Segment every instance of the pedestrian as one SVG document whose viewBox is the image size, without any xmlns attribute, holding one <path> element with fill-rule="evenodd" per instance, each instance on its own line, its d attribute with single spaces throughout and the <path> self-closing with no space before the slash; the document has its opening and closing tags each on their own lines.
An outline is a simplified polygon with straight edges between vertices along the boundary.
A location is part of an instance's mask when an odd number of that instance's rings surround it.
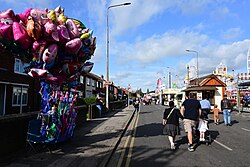
<svg viewBox="0 0 250 167">
<path fill-rule="evenodd" d="M 201 114 L 201 106 L 199 101 L 195 99 L 194 98 L 194 94 L 190 92 L 188 98 L 184 101 L 181 107 L 181 113 L 184 117 L 183 121 L 185 132 L 187 133 L 188 143 L 188 151 L 194 151 L 193 140 L 193 130 L 196 129 L 197 123 Z"/>
<path fill-rule="evenodd" d="M 101 94 L 97 94 L 96 99 L 96 106 L 98 110 L 99 116 L 100 118 L 102 115 L 102 111 L 103 101 L 101 96 L 99 95 Z"/>
<path fill-rule="evenodd" d="M 200 118 L 199 121 L 198 129 L 200 133 L 200 139 L 201 143 L 203 141 L 205 141 L 205 133 L 208 129 L 208 121 L 203 117 L 204 118 Z"/>
<path fill-rule="evenodd" d="M 232 105 L 230 101 L 228 100 L 226 95 L 224 95 L 224 97 L 221 101 L 221 109 L 223 113 L 224 119 L 224 124 L 227 126 L 231 126 L 231 113 Z"/>
<path fill-rule="evenodd" d="M 135 107 L 135 112 L 138 113 L 139 111 L 139 107 L 140 101 L 138 97 L 136 97 L 133 103 L 134 109 Z"/>
<path fill-rule="evenodd" d="M 218 104 L 217 106 L 215 103 L 214 108 L 212 111 L 214 116 L 214 124 L 217 125 L 219 124 L 219 113 L 222 111 L 218 108 Z"/>
<path fill-rule="evenodd" d="M 210 112 L 211 106 L 209 101 L 207 97 L 205 98 L 204 99 L 200 101 L 201 107 L 201 112 L 202 110 L 201 115 L 202 118 L 203 116 L 203 119 L 208 119 L 208 115 Z"/>
<path fill-rule="evenodd" d="M 176 135 L 180 135 L 179 120 L 179 118 L 183 119 L 183 116 L 181 114 L 179 109 L 175 108 L 174 107 L 174 102 L 170 100 L 169 105 L 170 108 L 165 109 L 163 116 L 163 126 L 164 124 L 163 134 L 169 135 L 168 136 L 168 137 L 170 144 L 172 150 L 175 150 L 175 141 Z"/>
</svg>

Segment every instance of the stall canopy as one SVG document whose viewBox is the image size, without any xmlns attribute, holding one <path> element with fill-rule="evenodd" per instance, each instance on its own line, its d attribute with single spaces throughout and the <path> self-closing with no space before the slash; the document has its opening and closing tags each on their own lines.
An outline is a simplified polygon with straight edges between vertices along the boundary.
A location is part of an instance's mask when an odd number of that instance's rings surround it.
<svg viewBox="0 0 250 167">
<path fill-rule="evenodd" d="M 240 86 L 250 86 L 250 81 L 246 81 L 248 82 L 243 82 L 237 85 Z"/>
<path fill-rule="evenodd" d="M 204 90 L 208 91 L 212 90 L 210 91 L 215 90 L 219 90 L 214 86 L 201 86 L 203 87 L 198 86 L 196 87 L 190 87 L 184 90 L 181 90 L 186 92 L 191 91 L 204 91 L 202 90 L 206 91 Z"/>
</svg>

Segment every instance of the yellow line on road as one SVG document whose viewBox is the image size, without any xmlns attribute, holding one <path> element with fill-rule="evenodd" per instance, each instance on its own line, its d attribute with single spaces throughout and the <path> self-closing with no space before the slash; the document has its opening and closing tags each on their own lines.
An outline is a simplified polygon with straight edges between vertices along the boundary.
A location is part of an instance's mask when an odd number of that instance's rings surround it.
<svg viewBox="0 0 250 167">
<path fill-rule="evenodd" d="M 125 154 L 126 150 L 127 147 L 131 137 L 131 134 L 129 134 L 127 138 L 123 148 L 125 149 L 123 150 L 122 151 L 122 152 L 118 162 L 117 167 L 121 167 Z M 137 119 L 133 119 L 132 126 L 133 127 L 129 129 L 133 129 L 135 124 L 135 120 Z"/>
<path fill-rule="evenodd" d="M 134 130 L 132 136 L 132 138 L 130 144 L 128 155 L 126 162 L 125 167 L 129 167 L 131 159 L 133 147 L 134 146 L 134 142 L 136 133 L 136 128 L 138 124 L 140 109 L 136 115 L 136 123 L 134 127 L 133 125 Z"/>
</svg>

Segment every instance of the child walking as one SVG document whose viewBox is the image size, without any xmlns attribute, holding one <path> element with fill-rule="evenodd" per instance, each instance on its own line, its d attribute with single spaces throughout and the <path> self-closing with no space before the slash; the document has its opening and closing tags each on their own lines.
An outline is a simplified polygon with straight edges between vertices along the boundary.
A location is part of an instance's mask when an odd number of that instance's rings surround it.
<svg viewBox="0 0 250 167">
<path fill-rule="evenodd" d="M 170 108 L 165 109 L 163 116 L 163 126 L 164 124 L 163 134 L 168 135 L 168 137 L 170 144 L 172 150 L 175 150 L 175 141 L 176 135 L 180 135 L 179 120 L 179 118 L 183 119 L 183 116 L 181 114 L 179 109 L 174 108 L 174 102 L 170 100 L 169 105 Z"/>
<path fill-rule="evenodd" d="M 218 108 L 216 107 L 218 107 L 215 103 L 214 108 L 212 111 L 214 115 L 214 124 L 218 125 L 219 123 L 219 112 L 220 112 L 222 111 Z"/>
<path fill-rule="evenodd" d="M 208 124 L 207 126 L 208 122 L 208 121 L 203 118 L 202 117 L 199 121 L 198 129 L 200 133 L 200 141 L 205 141 L 205 133 L 208 129 Z"/>
</svg>

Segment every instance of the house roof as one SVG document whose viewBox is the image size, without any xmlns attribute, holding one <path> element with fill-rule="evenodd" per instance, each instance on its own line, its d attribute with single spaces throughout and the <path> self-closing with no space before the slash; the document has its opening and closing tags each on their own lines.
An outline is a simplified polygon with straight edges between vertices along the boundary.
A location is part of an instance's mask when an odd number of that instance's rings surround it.
<svg viewBox="0 0 250 167">
<path fill-rule="evenodd" d="M 199 85 L 200 86 L 219 86 L 224 87 L 227 85 L 222 81 L 217 77 L 217 76 L 213 74 L 208 74 L 210 75 L 203 76 L 199 78 L 198 77 Z M 190 85 L 195 85 L 195 83 L 197 79 L 194 79 L 190 81 Z"/>
<path fill-rule="evenodd" d="M 208 75 L 198 78 L 199 82 L 199 86 L 193 86 L 188 88 L 182 91 L 194 91 L 211 90 L 217 90 L 216 86 L 217 87 L 224 87 L 227 85 L 224 82 L 219 79 L 216 75 L 212 74 Z M 194 84 L 197 79 L 195 79 L 190 81 L 190 85 Z"/>
<path fill-rule="evenodd" d="M 105 80 L 101 77 L 95 74 L 91 73 L 89 73 L 85 74 L 85 75 L 98 80 L 100 81 L 104 81 Z"/>
<path fill-rule="evenodd" d="M 195 91 L 210 90 L 219 90 L 214 86 L 196 86 L 194 87 L 190 87 L 186 89 L 182 90 L 183 91 L 185 92 L 190 91 Z"/>
</svg>

